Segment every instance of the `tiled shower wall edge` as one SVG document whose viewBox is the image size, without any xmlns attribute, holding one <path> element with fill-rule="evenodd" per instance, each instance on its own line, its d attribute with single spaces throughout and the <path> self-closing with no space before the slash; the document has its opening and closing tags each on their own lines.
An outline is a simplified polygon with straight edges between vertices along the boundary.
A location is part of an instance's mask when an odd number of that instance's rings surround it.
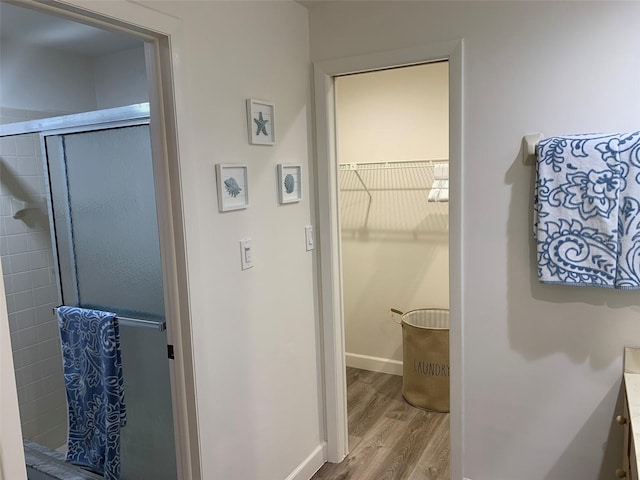
<svg viewBox="0 0 640 480">
<path fill-rule="evenodd" d="M 52 448 L 57 448 L 66 442 L 67 419 L 59 335 L 52 309 L 59 302 L 56 284 L 47 208 L 44 198 L 47 193 L 40 144 L 37 134 L 0 138 L 0 251 L 8 310 L 23 437 Z M 0 123 L 12 123 L 51 116 L 52 112 L 38 112 L 14 109 L 0 108 Z M 22 218 L 14 219 L 12 199 L 34 204 L 38 208 L 26 210 Z"/>
</svg>

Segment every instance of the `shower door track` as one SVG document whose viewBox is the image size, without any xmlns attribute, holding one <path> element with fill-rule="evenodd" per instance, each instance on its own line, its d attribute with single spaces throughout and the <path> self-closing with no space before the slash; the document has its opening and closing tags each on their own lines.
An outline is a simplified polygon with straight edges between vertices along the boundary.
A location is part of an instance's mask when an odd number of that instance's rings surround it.
<svg viewBox="0 0 640 480">
<path fill-rule="evenodd" d="M 116 128 L 122 126 L 129 126 L 149 123 L 150 115 L 149 103 L 141 103 L 132 105 L 53 117 L 0 125 L 0 137 L 37 133 L 42 134 L 69 133 L 100 130 L 105 128 Z"/>
</svg>

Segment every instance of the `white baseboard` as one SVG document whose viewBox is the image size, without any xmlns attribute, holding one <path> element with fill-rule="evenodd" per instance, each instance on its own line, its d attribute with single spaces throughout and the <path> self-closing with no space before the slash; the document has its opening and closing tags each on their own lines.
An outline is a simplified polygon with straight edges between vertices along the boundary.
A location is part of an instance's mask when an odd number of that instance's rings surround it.
<svg viewBox="0 0 640 480">
<path fill-rule="evenodd" d="M 288 476 L 286 480 L 309 480 L 320 468 L 326 461 L 327 456 L 326 451 L 326 442 L 321 443 L 323 444 L 318 445 L 304 461 Z"/>
<path fill-rule="evenodd" d="M 350 353 L 346 353 L 346 365 L 349 367 L 357 368 L 371 371 L 396 375 L 402 376 L 403 372 L 403 363 L 400 361 L 390 359 L 371 356 Z"/>
</svg>

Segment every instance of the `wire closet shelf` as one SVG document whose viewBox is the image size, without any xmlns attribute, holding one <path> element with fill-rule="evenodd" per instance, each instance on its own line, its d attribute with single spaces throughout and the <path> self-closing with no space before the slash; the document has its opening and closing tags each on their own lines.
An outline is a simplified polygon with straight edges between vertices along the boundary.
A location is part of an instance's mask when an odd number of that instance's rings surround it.
<svg viewBox="0 0 640 480">
<path fill-rule="evenodd" d="M 340 194 L 340 205 L 341 227 L 344 236 L 363 237 L 380 236 L 386 239 L 390 237 L 415 237 L 424 234 L 439 234 L 448 232 L 448 196 L 449 188 L 448 171 L 449 161 L 445 159 L 440 160 L 423 160 L 343 163 L 338 165 L 338 182 Z"/>
</svg>

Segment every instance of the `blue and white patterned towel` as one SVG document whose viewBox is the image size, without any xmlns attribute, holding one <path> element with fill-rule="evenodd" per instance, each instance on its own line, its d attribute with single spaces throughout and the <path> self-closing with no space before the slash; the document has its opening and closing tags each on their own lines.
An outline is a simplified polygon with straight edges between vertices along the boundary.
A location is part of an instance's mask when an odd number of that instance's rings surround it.
<svg viewBox="0 0 640 480">
<path fill-rule="evenodd" d="M 114 313 L 64 306 L 57 309 L 62 347 L 64 376 L 68 403 L 69 425 L 67 461 L 92 470 L 104 475 L 105 480 L 118 480 L 120 476 L 120 429 L 126 425 L 126 414 L 124 400 L 124 388 L 118 324 Z"/>
<path fill-rule="evenodd" d="M 618 150 L 623 179 L 619 197 L 619 216 L 618 220 L 619 240 L 619 246 L 618 265 L 616 279 L 616 288 L 623 289 L 640 289 L 640 131 L 621 135 L 615 143 L 615 148 Z"/>
<path fill-rule="evenodd" d="M 630 134 L 600 135 L 578 135 L 543 139 L 538 146 L 537 179 L 535 189 L 535 205 L 534 234 L 537 240 L 538 277 L 542 283 L 595 286 L 625 289 L 640 289 L 640 202 L 640 131 Z"/>
</svg>

